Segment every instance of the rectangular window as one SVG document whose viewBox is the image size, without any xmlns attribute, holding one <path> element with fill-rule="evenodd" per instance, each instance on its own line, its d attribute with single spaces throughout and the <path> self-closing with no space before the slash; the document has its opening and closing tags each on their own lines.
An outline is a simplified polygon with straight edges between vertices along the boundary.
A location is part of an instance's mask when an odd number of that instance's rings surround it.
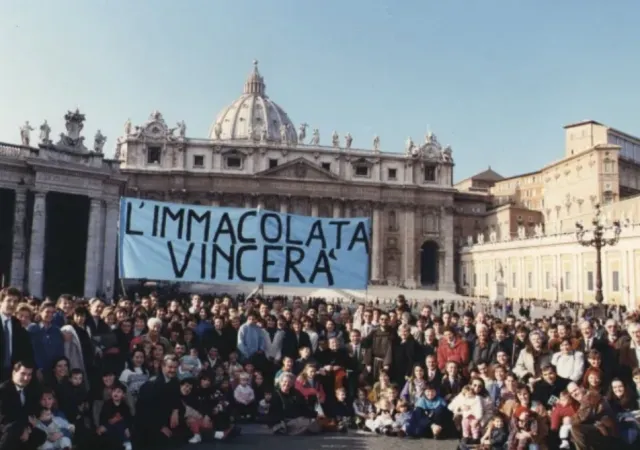
<svg viewBox="0 0 640 450">
<path fill-rule="evenodd" d="M 587 290 L 589 291 L 593 291 L 594 289 L 594 275 L 593 271 L 588 271 L 587 274 Z"/>
<path fill-rule="evenodd" d="M 369 175 L 369 167 L 365 165 L 357 165 L 359 166 L 355 166 L 355 176 L 362 177 L 368 177 Z"/>
<path fill-rule="evenodd" d="M 568 270 L 567 272 L 565 272 L 564 286 L 566 290 L 570 290 L 571 288 L 571 274 Z"/>
<path fill-rule="evenodd" d="M 147 163 L 150 164 L 160 164 L 161 154 L 161 147 L 157 146 L 150 146 L 147 150 Z"/>
<path fill-rule="evenodd" d="M 533 276 L 532 272 L 528 272 L 527 277 L 527 285 L 528 289 L 533 289 Z"/>
<path fill-rule="evenodd" d="M 545 272 L 545 288 L 546 290 L 550 290 L 551 288 L 551 276 L 549 271 Z"/>
<path fill-rule="evenodd" d="M 194 155 L 193 158 L 193 167 L 196 168 L 204 168 L 204 155 Z"/>
<path fill-rule="evenodd" d="M 236 169 L 241 169 L 242 167 L 242 160 L 240 157 L 236 156 L 230 156 L 226 158 L 226 166 L 227 168 Z"/>
<path fill-rule="evenodd" d="M 620 292 L 619 271 L 613 271 L 612 274 L 612 291 L 616 292 Z"/>
<path fill-rule="evenodd" d="M 427 182 L 432 182 L 436 181 L 436 167 L 432 165 L 425 165 L 424 168 L 424 181 Z"/>
<path fill-rule="evenodd" d="M 396 180 L 397 178 L 397 169 L 393 168 L 389 168 L 388 171 L 388 179 L 391 180 Z"/>
<path fill-rule="evenodd" d="M 322 162 L 324 163 L 321 163 L 321 167 L 325 170 L 327 171 L 331 171 L 331 163 L 326 162 Z"/>
<path fill-rule="evenodd" d="M 278 166 L 278 159 L 272 159 L 274 158 L 270 159 L 269 160 L 269 169 L 274 168 Z"/>
<path fill-rule="evenodd" d="M 513 272 L 512 275 L 512 287 L 515 288 L 517 287 L 517 276 L 516 272 Z"/>
</svg>

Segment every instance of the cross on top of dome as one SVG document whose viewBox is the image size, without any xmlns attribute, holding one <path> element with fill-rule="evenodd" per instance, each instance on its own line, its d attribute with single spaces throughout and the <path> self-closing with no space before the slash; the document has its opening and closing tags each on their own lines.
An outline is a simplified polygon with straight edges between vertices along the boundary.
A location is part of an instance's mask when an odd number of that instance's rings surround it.
<svg viewBox="0 0 640 450">
<path fill-rule="evenodd" d="M 244 90 L 244 94 L 254 94 L 258 95 L 263 96 L 265 95 L 266 87 L 263 78 L 260 74 L 258 68 L 258 60 L 254 58 L 253 63 L 254 68 L 252 72 L 245 83 Z"/>
</svg>

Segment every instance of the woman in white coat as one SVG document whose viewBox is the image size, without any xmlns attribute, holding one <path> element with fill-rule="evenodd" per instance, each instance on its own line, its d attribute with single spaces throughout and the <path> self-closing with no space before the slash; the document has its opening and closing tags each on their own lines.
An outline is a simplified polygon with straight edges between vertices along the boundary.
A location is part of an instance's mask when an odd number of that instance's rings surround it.
<svg viewBox="0 0 640 450">
<path fill-rule="evenodd" d="M 553 354 L 551 362 L 556 368 L 558 376 L 578 383 L 582 378 L 584 371 L 584 355 L 582 352 L 573 350 L 570 339 L 563 339 L 560 344 L 560 351 Z"/>
</svg>

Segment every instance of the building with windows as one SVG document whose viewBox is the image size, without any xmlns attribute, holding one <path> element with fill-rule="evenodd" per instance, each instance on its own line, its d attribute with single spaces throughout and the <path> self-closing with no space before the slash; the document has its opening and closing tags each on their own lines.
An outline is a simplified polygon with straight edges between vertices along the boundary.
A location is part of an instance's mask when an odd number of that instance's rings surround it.
<svg viewBox="0 0 640 450">
<path fill-rule="evenodd" d="M 491 181 L 483 180 L 483 173 L 478 174 L 483 183 L 473 183 L 473 176 L 455 186 L 467 195 L 483 195 L 489 198 L 489 207 L 473 226 L 459 230 L 460 254 L 461 265 L 458 280 L 463 294 L 487 297 L 497 281 L 504 282 L 505 296 L 513 298 L 535 298 L 588 301 L 594 300 L 595 249 L 578 245 L 575 235 L 577 221 L 589 226 L 594 217 L 596 205 L 601 205 L 607 224 L 619 219 L 623 226 L 618 245 L 603 251 L 603 290 L 606 302 L 640 305 L 640 139 L 594 121 L 585 121 L 565 127 L 565 147 L 563 157 L 537 171 L 507 178 L 493 176 Z"/>
<path fill-rule="evenodd" d="M 453 163 L 451 148 L 441 145 L 435 135 L 428 133 L 421 144 L 408 140 L 402 152 L 382 152 L 380 138 L 372 136 L 368 146 L 357 141 L 348 133 L 342 136 L 333 131 L 328 143 L 321 142 L 320 132 L 303 123 L 296 127 L 283 108 L 266 95 L 266 85 L 256 63 L 246 81 L 241 95 L 221 111 L 213 122 L 208 136 L 201 138 L 187 136 L 184 122 L 178 123 L 176 128 L 170 128 L 160 112 L 153 112 L 146 122 L 134 127 L 127 121 L 124 134 L 117 142 L 116 157 L 121 163 L 121 170 L 128 178 L 127 195 L 149 199 L 216 206 L 259 207 L 274 211 L 322 217 L 372 217 L 371 279 L 373 283 L 386 283 L 410 287 L 424 286 L 454 292 L 454 222 L 456 190 L 452 187 Z"/>
</svg>

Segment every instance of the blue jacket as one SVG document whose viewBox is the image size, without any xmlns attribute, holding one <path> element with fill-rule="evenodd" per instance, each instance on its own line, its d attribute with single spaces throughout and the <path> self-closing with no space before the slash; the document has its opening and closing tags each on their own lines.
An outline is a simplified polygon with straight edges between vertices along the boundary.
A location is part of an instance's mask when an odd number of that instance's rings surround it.
<svg viewBox="0 0 640 450">
<path fill-rule="evenodd" d="M 64 349 L 64 340 L 60 328 L 53 324 L 46 328 L 41 323 L 38 327 L 33 327 L 29 330 L 31 334 L 34 348 L 34 356 L 36 368 L 42 370 L 44 374 L 48 374 L 52 367 L 54 361 L 65 356 Z"/>
</svg>

